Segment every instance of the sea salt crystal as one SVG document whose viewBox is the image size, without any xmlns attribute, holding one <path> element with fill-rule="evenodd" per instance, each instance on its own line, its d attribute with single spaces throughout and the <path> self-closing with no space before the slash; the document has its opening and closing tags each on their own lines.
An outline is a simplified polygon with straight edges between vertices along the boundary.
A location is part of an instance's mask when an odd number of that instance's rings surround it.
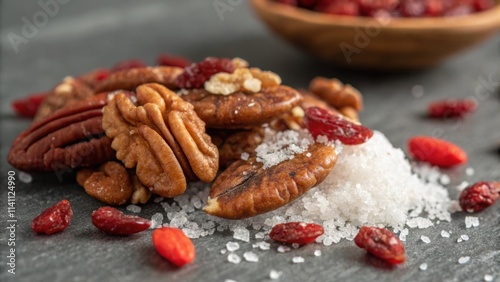
<svg viewBox="0 0 500 282">
<path fill-rule="evenodd" d="M 323 241 L 323 245 L 328 246 L 332 245 L 333 241 L 331 237 L 328 236 L 324 238 Z"/>
<path fill-rule="evenodd" d="M 479 218 L 477 217 L 470 216 L 466 216 L 465 219 L 465 224 L 467 229 L 473 227 L 478 227 L 479 225 Z"/>
<path fill-rule="evenodd" d="M 442 185 L 446 185 L 450 184 L 451 181 L 449 176 L 445 174 L 442 174 L 439 179 L 439 180 Z"/>
<path fill-rule="evenodd" d="M 430 238 L 426 236 L 422 235 L 420 239 L 425 243 L 427 244 L 431 242 Z"/>
<path fill-rule="evenodd" d="M 460 264 L 464 264 L 468 262 L 469 262 L 470 258 L 470 256 L 463 256 L 465 257 L 461 257 L 458 259 L 458 263 Z"/>
<path fill-rule="evenodd" d="M 467 169 L 466 167 L 465 173 L 467 176 L 471 176 L 474 175 L 474 169 L 470 167 L 468 167 Z"/>
<path fill-rule="evenodd" d="M 244 259 L 249 262 L 258 262 L 259 260 L 258 255 L 254 253 L 249 251 L 243 254 Z"/>
<path fill-rule="evenodd" d="M 298 263 L 303 263 L 305 261 L 303 257 L 299 256 L 296 256 L 292 258 L 292 262 L 297 264 Z"/>
<path fill-rule="evenodd" d="M 465 181 L 461 182 L 456 188 L 457 190 L 461 192 L 463 190 L 469 186 L 469 182 Z"/>
<path fill-rule="evenodd" d="M 164 217 L 163 214 L 159 213 L 155 213 L 151 218 L 151 224 L 150 229 L 154 229 L 158 227 L 162 226 L 163 221 Z"/>
<path fill-rule="evenodd" d="M 297 243 L 292 243 L 292 248 L 296 249 L 300 247 L 301 246 Z"/>
<path fill-rule="evenodd" d="M 226 254 L 227 252 L 227 250 L 225 249 L 221 249 L 220 252 L 222 254 Z"/>
<path fill-rule="evenodd" d="M 142 209 L 141 207 L 133 204 L 131 204 L 126 207 L 126 210 L 134 213 L 140 213 Z"/>
<path fill-rule="evenodd" d="M 247 161 L 248 160 L 250 155 L 248 153 L 244 152 L 241 154 L 241 159 L 245 161 Z"/>
<path fill-rule="evenodd" d="M 464 241 L 468 241 L 469 240 L 469 236 L 465 234 L 464 234 L 460 236 L 460 240 L 461 239 Z"/>
<path fill-rule="evenodd" d="M 449 238 L 450 237 L 450 233 L 444 230 L 442 230 L 441 233 L 441 237 L 445 238 Z"/>
<path fill-rule="evenodd" d="M 281 246 L 278 246 L 277 250 L 279 253 L 283 253 L 288 252 L 292 249 L 290 247 L 282 245 L 280 245 Z"/>
<path fill-rule="evenodd" d="M 399 235 L 399 239 L 402 241 L 406 241 L 406 238 L 409 233 L 409 230 L 406 228 L 402 230 L 401 231 Z"/>
<path fill-rule="evenodd" d="M 315 250 L 314 252 L 314 256 L 317 256 L 318 257 L 322 255 L 322 254 L 321 250 Z"/>
<path fill-rule="evenodd" d="M 230 253 L 227 258 L 229 262 L 235 264 L 239 264 L 241 262 L 241 258 L 236 254 L 234 253 Z"/>
<path fill-rule="evenodd" d="M 25 172 L 21 171 L 20 171 L 18 175 L 19 176 L 19 180 L 24 183 L 28 183 L 27 184 L 32 182 L 32 176 L 29 174 Z"/>
<path fill-rule="evenodd" d="M 235 280 L 229 279 L 225 279 L 225 282 L 238 282 Z"/>
<path fill-rule="evenodd" d="M 157 197 L 153 199 L 154 203 L 159 203 L 163 201 L 164 199 L 164 197 Z"/>
<path fill-rule="evenodd" d="M 250 240 L 250 234 L 249 230 L 243 227 L 238 227 L 233 230 L 233 238 L 239 240 L 246 242 L 249 242 Z"/>
<path fill-rule="evenodd" d="M 419 266 L 420 270 L 424 271 L 427 270 L 428 266 L 428 264 L 427 263 L 423 263 Z"/>
<path fill-rule="evenodd" d="M 269 275 L 270 279 L 275 280 L 279 279 L 282 276 L 283 272 L 279 271 L 272 269 L 274 270 L 271 270 Z"/>
<path fill-rule="evenodd" d="M 265 237 L 265 233 L 263 232 L 259 232 L 255 234 L 255 239 L 263 239 Z"/>
<path fill-rule="evenodd" d="M 239 249 L 240 247 L 239 243 L 235 242 L 231 242 L 231 241 L 226 244 L 226 247 L 229 252 L 233 252 Z"/>
<path fill-rule="evenodd" d="M 492 275 L 486 274 L 483 279 L 485 280 L 483 281 L 489 281 L 487 282 L 493 281 L 494 277 Z"/>
<path fill-rule="evenodd" d="M 260 241 L 262 242 L 258 242 L 252 245 L 253 248 L 258 248 L 262 250 L 269 250 L 270 248 L 270 244 L 264 241 Z"/>
</svg>

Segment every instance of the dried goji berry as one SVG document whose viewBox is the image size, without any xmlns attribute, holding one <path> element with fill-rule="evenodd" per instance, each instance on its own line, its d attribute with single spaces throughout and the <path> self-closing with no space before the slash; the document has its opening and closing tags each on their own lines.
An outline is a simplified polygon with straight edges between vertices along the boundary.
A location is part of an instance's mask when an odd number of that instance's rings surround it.
<svg viewBox="0 0 500 282">
<path fill-rule="evenodd" d="M 191 61 L 183 57 L 179 56 L 173 56 L 165 54 L 162 54 L 158 56 L 157 60 L 157 64 L 161 66 L 172 66 L 177 67 L 184 68 L 188 66 L 192 63 Z"/>
<path fill-rule="evenodd" d="M 459 197 L 459 203 L 462 209 L 470 213 L 482 211 L 484 209 L 492 205 L 497 201 L 500 196 L 500 182 L 478 182 L 464 189 L 461 193 Z"/>
<path fill-rule="evenodd" d="M 152 236 L 153 243 L 157 251 L 160 255 L 168 260 L 175 265 L 179 267 L 192 262 L 195 258 L 195 248 L 191 240 L 186 236 L 182 230 L 175 228 L 166 227 L 162 227 L 154 230 Z"/>
<path fill-rule="evenodd" d="M 113 66 L 111 70 L 114 71 L 118 71 L 130 69 L 135 68 L 145 67 L 147 66 L 142 60 L 136 59 L 132 59 L 128 60 L 122 61 Z"/>
<path fill-rule="evenodd" d="M 363 226 L 354 239 L 355 244 L 359 247 L 365 249 L 369 253 L 393 265 L 403 263 L 406 259 L 404 246 L 400 240 L 391 232 L 384 228 Z"/>
<path fill-rule="evenodd" d="M 335 1 L 328 0 L 319 1 L 315 8 L 316 11 L 328 14 L 340 15 L 357 16 L 359 15 L 359 6 L 357 2 L 348 0 L 333 0 Z"/>
<path fill-rule="evenodd" d="M 23 117 L 32 118 L 34 117 L 40 105 L 46 97 L 47 97 L 48 93 L 37 93 L 24 98 L 14 100 L 11 105 L 14 110 L 16 114 Z"/>
<path fill-rule="evenodd" d="M 448 118 L 463 117 L 475 111 L 477 107 L 477 103 L 471 99 L 448 99 L 446 100 L 436 101 L 428 105 L 428 113 L 430 117 L 439 118 Z"/>
<path fill-rule="evenodd" d="M 72 209 L 68 200 L 63 200 L 45 210 L 32 221 L 32 230 L 38 233 L 43 233 L 48 235 L 65 230 L 69 226 L 73 213 Z"/>
<path fill-rule="evenodd" d="M 207 57 L 203 61 L 189 65 L 184 70 L 176 79 L 176 83 L 179 88 L 184 88 L 188 89 L 195 88 L 199 88 L 203 87 L 204 83 L 213 75 L 220 72 L 233 73 L 234 71 L 234 66 L 231 60 L 226 58 Z"/>
<path fill-rule="evenodd" d="M 450 142 L 441 139 L 425 136 L 418 136 L 411 138 L 408 142 L 408 148 L 410 153 L 415 160 L 427 162 L 433 165 L 445 168 L 451 167 L 457 165 L 463 164 L 467 162 L 467 156 L 466 152 L 456 145 Z"/>
<path fill-rule="evenodd" d="M 92 222 L 95 227 L 109 234 L 118 235 L 129 235 L 141 232 L 147 229 L 151 226 L 151 222 L 149 220 L 136 216 L 131 215 L 127 215 L 120 211 L 114 208 L 110 207 L 102 207 L 92 212 Z"/>
<path fill-rule="evenodd" d="M 326 136 L 330 141 L 338 140 L 344 144 L 349 145 L 356 145 L 364 143 L 373 136 L 373 132 L 367 127 L 353 123 L 338 115 L 333 114 L 324 109 L 317 107 L 311 107 L 306 110 L 305 119 L 305 123 L 309 131 L 315 138 L 319 136 Z"/>
<path fill-rule="evenodd" d="M 275 0 L 275 2 L 276 2 L 287 5 L 292 6 L 298 6 L 298 0 Z"/>
<path fill-rule="evenodd" d="M 305 245 L 314 242 L 316 238 L 324 233 L 324 230 L 322 226 L 317 224 L 312 223 L 292 222 L 278 224 L 274 226 L 269 234 L 270 238 L 274 240 L 279 242 L 291 244 L 295 243 L 301 245 Z"/>
</svg>

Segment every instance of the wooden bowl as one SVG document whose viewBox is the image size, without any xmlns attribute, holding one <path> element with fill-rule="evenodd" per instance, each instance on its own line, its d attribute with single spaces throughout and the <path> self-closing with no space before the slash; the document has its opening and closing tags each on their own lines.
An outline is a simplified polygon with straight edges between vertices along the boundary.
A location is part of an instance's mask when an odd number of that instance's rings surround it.
<svg viewBox="0 0 500 282">
<path fill-rule="evenodd" d="M 343 67 L 383 70 L 404 70 L 419 69 L 434 66 L 454 54 L 486 39 L 500 30 L 500 0 L 496 0 L 497 5 L 489 10 L 460 17 L 416 18 L 377 19 L 373 18 L 329 15 L 290 6 L 275 3 L 270 0 L 252 0 L 252 6 L 258 15 L 268 26 L 273 31 L 292 44 L 309 53 Z"/>
</svg>

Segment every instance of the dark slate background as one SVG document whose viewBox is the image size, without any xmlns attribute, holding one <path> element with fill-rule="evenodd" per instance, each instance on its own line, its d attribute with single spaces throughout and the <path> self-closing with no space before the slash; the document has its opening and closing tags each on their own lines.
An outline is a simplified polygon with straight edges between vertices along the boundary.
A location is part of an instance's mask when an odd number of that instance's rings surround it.
<svg viewBox="0 0 500 282">
<path fill-rule="evenodd" d="M 500 282 L 500 204 L 479 214 L 481 226 L 465 230 L 463 213 L 454 214 L 452 223 L 442 223 L 434 228 L 411 231 L 406 243 L 408 262 L 398 267 L 390 269 L 347 241 L 328 247 L 318 245 L 305 247 L 281 255 L 274 250 L 266 252 L 258 251 L 260 263 L 229 264 L 219 252 L 231 238 L 230 233 L 220 233 L 194 241 L 197 251 L 196 263 L 177 270 L 155 253 L 148 233 L 124 238 L 109 237 L 98 232 L 91 226 L 90 213 L 102 204 L 87 196 L 74 181 L 74 175 L 66 175 L 61 183 L 54 174 L 35 175 L 31 185 L 16 181 L 16 275 L 7 274 L 7 192 L 6 175 L 11 168 L 6 161 L 6 155 L 14 138 L 30 124 L 29 120 L 16 117 L 9 107 L 12 99 L 48 89 L 67 75 L 76 75 L 101 66 L 110 66 L 123 59 L 140 58 L 152 64 L 159 53 L 179 54 L 198 60 L 210 55 L 231 57 L 238 56 L 247 59 L 252 65 L 277 72 L 286 84 L 296 87 L 306 87 L 310 79 L 317 75 L 336 77 L 355 86 L 364 94 L 366 107 L 361 117 L 365 124 L 386 134 L 395 146 L 404 147 L 407 139 L 416 134 L 440 136 L 456 143 L 466 149 L 470 158 L 468 165 L 449 171 L 454 186 L 461 182 L 500 179 L 500 109 L 500 37 L 496 37 L 431 70 L 392 74 L 346 71 L 319 61 L 297 51 L 273 36 L 255 17 L 246 1 L 219 17 L 211 1 L 174 1 L 90 0 L 86 1 L 66 0 L 67 4 L 58 6 L 58 11 L 15 51 L 8 37 L 9 33 L 22 34 L 23 17 L 30 21 L 43 10 L 37 1 L 1 1 L 0 69 L 1 161 L 0 281 L 223 281 L 230 278 L 239 281 L 267 281 L 271 269 L 285 271 L 280 281 L 482 281 L 485 274 L 491 274 Z M 65 232 L 48 237 L 34 235 L 30 228 L 31 221 L 41 210 L 63 198 L 69 199 L 75 210 L 73 221 Z M 429 101 L 446 97 L 476 97 L 479 102 L 479 110 L 467 120 L 448 122 L 427 120 L 421 115 Z M 148 204 L 140 215 L 148 217 L 162 209 L 156 204 Z M 416 84 L 424 87 L 423 96 L 413 95 L 411 90 Z M 305 257 L 305 264 L 291 264 L 291 258 L 297 255 Z M 450 239 L 441 238 L 439 234 L 442 229 L 454 231 Z M 459 256 L 471 256 L 471 261 L 464 265 L 458 265 Z M 426 245 L 418 239 L 425 233 L 433 241 Z M 468 242 L 456 243 L 460 234 L 469 234 Z M 474 176 L 465 176 L 465 167 L 475 168 Z M 319 247 L 324 255 L 317 259 L 311 254 Z M 429 266 L 427 271 L 419 271 L 419 264 L 426 262 Z M 251 249 L 251 245 L 243 244 L 238 254 Z M 458 196 L 453 186 L 449 191 L 452 198 Z"/>
</svg>

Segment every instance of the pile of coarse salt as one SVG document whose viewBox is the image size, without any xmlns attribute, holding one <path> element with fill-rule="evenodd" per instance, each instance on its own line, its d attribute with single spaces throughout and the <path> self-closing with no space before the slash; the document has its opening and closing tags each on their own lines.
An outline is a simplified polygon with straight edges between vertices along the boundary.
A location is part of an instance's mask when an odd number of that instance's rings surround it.
<svg viewBox="0 0 500 282">
<path fill-rule="evenodd" d="M 206 203 L 208 192 L 207 186 L 197 182 L 184 194 L 175 198 L 173 203 L 161 202 L 169 222 L 163 225 L 181 228 L 191 239 L 210 235 L 217 231 L 231 230 L 235 239 L 250 242 L 250 229 L 267 232 L 276 224 L 293 221 L 314 222 L 322 225 L 326 233 L 318 238 L 318 242 L 328 245 L 339 242 L 342 238 L 352 240 L 362 225 L 381 226 L 390 228 L 404 240 L 409 228 L 426 228 L 432 226 L 436 220 L 451 221 L 450 207 L 457 207 L 456 201 L 450 201 L 447 190 L 439 183 L 447 181 L 438 170 L 429 166 L 412 167 L 401 149 L 394 148 L 382 133 L 376 131 L 372 138 L 363 144 L 354 146 L 342 146 L 336 142 L 338 160 L 333 170 L 323 183 L 312 189 L 295 201 L 274 211 L 251 218 L 237 221 L 218 218 L 207 215 L 199 211 Z M 256 150 L 257 158 L 269 167 L 292 157 L 296 153 L 304 152 L 312 142 L 312 138 L 307 131 L 293 131 L 277 132 L 267 129 L 264 141 Z M 262 232 L 257 232 L 258 237 L 262 238 Z M 325 142 L 324 138 L 320 138 L 321 142 Z"/>
</svg>

